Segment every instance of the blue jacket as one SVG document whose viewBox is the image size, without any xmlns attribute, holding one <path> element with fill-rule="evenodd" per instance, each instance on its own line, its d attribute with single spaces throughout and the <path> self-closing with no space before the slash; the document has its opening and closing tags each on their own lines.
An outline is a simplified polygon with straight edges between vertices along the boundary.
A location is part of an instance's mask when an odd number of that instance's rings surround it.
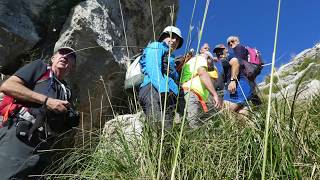
<svg viewBox="0 0 320 180">
<path fill-rule="evenodd" d="M 174 82 L 179 80 L 179 76 L 175 68 L 174 58 L 174 54 L 169 57 L 168 56 L 170 70 L 169 77 L 169 79 L 166 75 L 166 73 L 162 73 L 162 72 L 166 72 L 166 68 L 165 70 L 161 69 L 163 68 L 163 60 L 165 57 L 166 59 L 169 52 L 169 48 L 167 44 L 164 42 L 155 42 L 151 43 L 144 49 L 142 57 L 140 61 L 141 66 L 143 74 L 145 75 L 143 82 L 140 87 L 146 86 L 147 84 L 151 83 L 156 89 L 159 93 L 170 92 L 170 91 L 177 95 L 179 90 L 178 89 L 178 85 Z M 167 80 L 168 78 L 168 85 L 166 85 Z"/>
</svg>

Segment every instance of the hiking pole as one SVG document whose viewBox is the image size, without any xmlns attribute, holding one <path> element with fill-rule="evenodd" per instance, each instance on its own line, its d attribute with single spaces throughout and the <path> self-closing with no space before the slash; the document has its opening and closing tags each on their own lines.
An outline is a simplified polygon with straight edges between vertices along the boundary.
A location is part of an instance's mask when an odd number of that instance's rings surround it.
<svg viewBox="0 0 320 180">
<path fill-rule="evenodd" d="M 272 58 L 272 64 L 270 76 L 270 85 L 269 89 L 268 106 L 266 119 L 265 126 L 264 142 L 263 159 L 263 165 L 262 169 L 261 178 L 263 180 L 265 179 L 267 154 L 268 139 L 269 131 L 270 114 L 271 110 L 271 104 L 273 81 L 273 71 L 275 64 L 275 58 L 277 43 L 278 30 L 280 13 L 281 1 L 282 0 L 278 0 L 278 8 L 277 15 L 276 28 L 274 40 L 274 44 Z"/>
</svg>

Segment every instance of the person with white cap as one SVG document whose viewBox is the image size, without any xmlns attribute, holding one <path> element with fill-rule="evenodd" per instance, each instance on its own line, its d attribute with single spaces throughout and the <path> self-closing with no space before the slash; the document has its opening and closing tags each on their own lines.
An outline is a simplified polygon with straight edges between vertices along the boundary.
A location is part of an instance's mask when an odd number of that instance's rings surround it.
<svg viewBox="0 0 320 180">
<path fill-rule="evenodd" d="M 162 32 L 159 37 L 158 41 L 152 42 L 144 49 L 142 57 L 140 61 L 142 71 L 144 75 L 144 79 L 140 87 L 139 94 L 139 101 L 146 115 L 151 118 L 156 122 L 161 122 L 162 118 L 161 112 L 163 112 L 164 108 L 169 108 L 166 110 L 165 121 L 165 128 L 170 128 L 172 125 L 174 117 L 173 113 L 175 108 L 177 98 L 179 91 L 178 84 L 176 83 L 179 79 L 179 76 L 176 70 L 175 65 L 173 52 L 177 49 L 181 48 L 183 43 L 183 38 L 180 29 L 174 26 L 167 26 Z M 165 98 L 167 102 L 165 104 Z M 167 68 L 169 70 L 167 73 Z M 166 104 L 166 107 L 163 105 Z"/>
<path fill-rule="evenodd" d="M 214 107 L 218 109 L 223 105 L 214 87 L 212 79 L 218 78 L 216 69 L 210 69 L 209 64 L 213 61 L 213 57 L 209 50 L 209 46 L 206 42 L 202 47 L 199 54 L 189 60 L 184 66 L 182 70 L 181 81 L 182 87 L 184 91 L 184 96 L 186 104 L 187 112 L 187 117 L 188 123 L 191 128 L 196 128 L 203 124 L 201 117 L 201 113 L 208 112 L 207 102 L 209 95 L 212 95 L 212 103 Z"/>
<path fill-rule="evenodd" d="M 4 117 L 0 130 L 0 169 L 1 179 L 28 179 L 28 175 L 33 174 L 40 174 L 44 168 L 49 164 L 49 153 L 39 153 L 38 150 L 49 150 L 57 140 L 58 135 L 66 132 L 79 123 L 79 115 L 69 116 L 71 111 L 74 112 L 71 108 L 70 102 L 71 98 L 71 90 L 63 79 L 68 75 L 75 66 L 76 60 L 75 50 L 70 47 L 61 47 L 56 49 L 51 59 L 51 65 L 46 64 L 43 60 L 36 60 L 22 67 L 4 82 L 0 87 L 0 91 L 6 94 L 0 106 L 0 110 Z"/>
</svg>

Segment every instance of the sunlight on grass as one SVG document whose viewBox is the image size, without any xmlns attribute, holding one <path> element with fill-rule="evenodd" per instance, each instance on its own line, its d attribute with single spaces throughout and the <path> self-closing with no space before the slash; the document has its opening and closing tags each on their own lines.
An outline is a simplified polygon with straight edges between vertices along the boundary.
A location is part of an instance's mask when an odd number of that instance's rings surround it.
<svg viewBox="0 0 320 180">
<path fill-rule="evenodd" d="M 175 175 L 175 179 L 261 179 L 265 110 L 263 106 L 256 109 L 250 118 L 250 123 L 240 123 L 236 116 L 222 114 L 212 119 L 205 125 L 196 130 L 186 129 L 182 137 Z M 142 135 L 127 140 L 120 129 L 111 136 L 106 137 L 97 131 L 92 139 L 93 148 L 89 149 L 89 142 L 86 142 L 84 147 L 81 142 L 77 149 L 71 151 L 54 163 L 59 166 L 47 173 L 48 178 L 71 179 L 155 179 L 157 175 L 157 164 L 159 153 L 159 144 L 161 136 L 161 128 L 144 122 Z M 289 102 L 295 104 L 290 112 L 285 101 L 274 101 L 268 141 L 269 145 L 266 172 L 266 179 L 298 179 L 303 178 L 320 179 L 320 145 L 319 141 L 320 135 L 320 123 L 318 119 L 320 112 L 320 96 L 315 96 L 312 101 L 306 104 L 294 103 L 293 99 Z M 180 130 L 178 126 L 173 129 L 165 132 L 160 180 L 170 178 L 177 140 Z M 293 123 L 293 117 L 298 121 Z"/>
</svg>

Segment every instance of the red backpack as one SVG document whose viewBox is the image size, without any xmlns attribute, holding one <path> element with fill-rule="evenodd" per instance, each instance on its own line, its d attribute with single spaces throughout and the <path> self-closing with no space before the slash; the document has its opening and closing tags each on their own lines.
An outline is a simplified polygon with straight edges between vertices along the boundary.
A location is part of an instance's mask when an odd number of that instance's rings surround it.
<svg viewBox="0 0 320 180">
<path fill-rule="evenodd" d="M 15 99 L 13 97 L 6 95 L 5 94 L 1 102 L 0 103 L 0 116 L 2 116 L 2 123 L 0 120 L 0 128 L 1 128 L 8 123 L 8 120 L 11 115 L 17 110 L 22 107 L 22 105 L 17 103 L 15 103 Z M 36 82 L 36 84 L 38 84 L 44 81 L 49 79 L 51 75 L 50 74 L 51 70 L 49 67 L 45 72 Z"/>
</svg>

